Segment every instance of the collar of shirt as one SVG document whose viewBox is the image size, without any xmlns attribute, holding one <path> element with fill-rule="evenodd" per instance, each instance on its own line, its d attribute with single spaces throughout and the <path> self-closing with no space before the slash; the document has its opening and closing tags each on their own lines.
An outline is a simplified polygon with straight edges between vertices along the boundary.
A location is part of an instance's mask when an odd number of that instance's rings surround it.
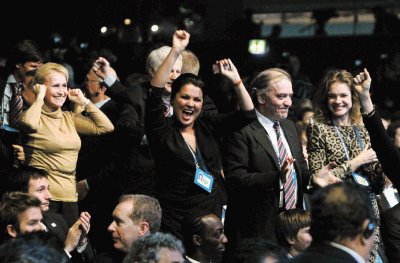
<svg viewBox="0 0 400 263">
<path fill-rule="evenodd" d="M 329 242 L 330 245 L 339 249 L 343 251 L 344 251 L 349 254 L 359 263 L 365 263 L 365 260 L 355 251 L 347 247 L 337 243 L 333 242 Z"/>
<path fill-rule="evenodd" d="M 104 104 L 108 102 L 111 98 L 107 98 L 107 99 L 101 101 L 94 104 L 96 107 L 100 109 Z"/>
<path fill-rule="evenodd" d="M 193 263 L 202 263 L 200 262 L 195 260 L 187 256 L 186 255 L 186 259 Z"/>
<path fill-rule="evenodd" d="M 277 137 L 276 132 L 273 126 L 274 122 L 256 110 L 256 114 L 259 121 L 266 131 L 274 148 L 274 149 L 278 156 L 277 141 Z M 280 125 L 281 136 L 282 134 L 283 143 L 289 156 L 292 156 L 291 151 L 281 126 Z"/>
</svg>

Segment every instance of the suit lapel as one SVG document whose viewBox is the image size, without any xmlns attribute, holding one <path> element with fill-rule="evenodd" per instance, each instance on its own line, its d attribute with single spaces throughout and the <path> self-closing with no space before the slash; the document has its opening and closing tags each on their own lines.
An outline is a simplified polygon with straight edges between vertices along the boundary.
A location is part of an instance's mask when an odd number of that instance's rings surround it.
<svg viewBox="0 0 400 263">
<path fill-rule="evenodd" d="M 251 125 L 253 129 L 255 141 L 261 145 L 261 146 L 273 159 L 277 169 L 279 170 L 280 168 L 278 158 L 272 144 L 267 132 L 266 132 L 264 128 L 258 120 L 255 120 Z"/>
</svg>

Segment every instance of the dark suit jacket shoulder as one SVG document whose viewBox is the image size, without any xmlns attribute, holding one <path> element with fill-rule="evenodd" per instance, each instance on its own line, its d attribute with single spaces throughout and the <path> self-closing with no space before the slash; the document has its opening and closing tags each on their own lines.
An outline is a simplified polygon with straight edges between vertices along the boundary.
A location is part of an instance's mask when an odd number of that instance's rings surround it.
<svg viewBox="0 0 400 263">
<path fill-rule="evenodd" d="M 66 239 L 68 232 L 68 228 L 64 219 L 61 215 L 56 213 L 50 212 L 47 212 L 43 213 L 43 219 L 42 221 L 46 226 L 49 232 L 51 232 L 55 234 L 64 242 Z"/>
<path fill-rule="evenodd" d="M 400 203 L 393 207 L 381 213 L 381 229 L 383 242 L 385 246 L 385 252 L 389 262 L 400 262 Z"/>
<path fill-rule="evenodd" d="M 317 245 L 312 245 L 305 251 L 300 255 L 288 261 L 291 263 L 349 263 L 358 263 L 351 255 L 346 252 L 342 250 L 327 244 L 315 244 Z"/>
</svg>

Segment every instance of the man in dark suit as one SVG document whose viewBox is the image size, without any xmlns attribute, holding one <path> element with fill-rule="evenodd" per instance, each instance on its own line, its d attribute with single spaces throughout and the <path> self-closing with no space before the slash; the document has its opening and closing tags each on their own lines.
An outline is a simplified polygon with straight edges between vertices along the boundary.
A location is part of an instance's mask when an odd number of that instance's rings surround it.
<svg viewBox="0 0 400 263">
<path fill-rule="evenodd" d="M 374 238 L 375 218 L 368 192 L 359 185 L 347 182 L 328 185 L 315 193 L 312 199 L 312 210 L 311 233 L 313 238 L 313 242 L 309 248 L 301 254 L 290 261 L 294 263 L 318 263 L 322 262 L 327 263 L 358 263 L 368 261 L 369 256 L 374 244 Z"/>
<path fill-rule="evenodd" d="M 360 99 L 363 116 L 363 121 L 370 135 L 372 147 L 375 151 L 386 175 L 391 181 L 395 189 L 400 190 L 400 177 L 397 175 L 400 170 L 400 153 L 387 133 L 382 123 L 379 113 L 375 111 L 370 95 L 371 78 L 367 70 L 365 68 L 364 71 L 357 75 L 354 79 L 357 85 L 356 89 Z M 381 213 L 381 226 L 382 238 L 385 245 L 385 251 L 389 262 L 400 262 L 400 203 Z"/>
<path fill-rule="evenodd" d="M 53 233 L 61 239 L 65 243 L 64 250 L 73 262 L 90 262 L 91 258 L 93 258 L 93 252 L 87 238 L 87 234 L 90 228 L 90 214 L 86 212 L 82 212 L 80 217 L 74 225 L 69 230 L 64 219 L 60 214 L 49 212 L 49 204 L 51 199 L 51 195 L 49 191 L 49 185 L 47 177 L 47 172 L 33 167 L 21 167 L 20 169 L 15 171 L 10 177 L 10 181 L 6 183 L 9 191 L 19 191 L 24 192 L 40 200 L 40 207 L 42 218 L 41 222 L 45 225 L 45 230 Z"/>
<path fill-rule="evenodd" d="M 272 68 L 262 72 L 252 81 L 251 90 L 253 101 L 256 107 L 257 119 L 253 122 L 224 140 L 223 152 L 224 170 L 228 187 L 228 204 L 225 227 L 226 233 L 229 240 L 227 256 L 231 254 L 244 238 L 255 237 L 262 237 L 276 242 L 275 231 L 275 223 L 280 211 L 286 209 L 284 191 L 284 181 L 291 176 L 294 181 L 292 207 L 303 208 L 303 190 L 309 181 L 310 173 L 307 168 L 303 153 L 298 131 L 294 123 L 286 119 L 292 102 L 291 98 L 293 94 L 291 78 L 286 71 L 276 68 Z M 288 157 L 284 159 L 279 157 L 278 135 L 274 128 L 274 122 L 279 122 L 281 136 Z"/>
</svg>

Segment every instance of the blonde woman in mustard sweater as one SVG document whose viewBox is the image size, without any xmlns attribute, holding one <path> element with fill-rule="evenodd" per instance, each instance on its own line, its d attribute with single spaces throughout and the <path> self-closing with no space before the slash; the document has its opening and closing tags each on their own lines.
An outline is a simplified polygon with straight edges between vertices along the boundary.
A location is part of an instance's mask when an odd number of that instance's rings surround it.
<svg viewBox="0 0 400 263">
<path fill-rule="evenodd" d="M 80 89 L 68 89 L 67 84 L 69 75 L 67 70 L 64 66 L 54 63 L 46 63 L 38 69 L 32 81 L 33 88 L 36 95 L 36 99 L 29 108 L 22 114 L 20 123 L 23 134 L 24 149 L 26 153 L 26 159 L 25 164 L 47 170 L 49 174 L 49 184 L 52 197 L 50 204 L 50 211 L 61 213 L 70 226 L 78 219 L 78 213 L 76 183 L 76 176 L 75 172 L 78 155 L 81 145 L 79 134 L 96 135 L 112 132 L 114 128 L 110 120 L 84 96 Z M 62 111 L 62 107 L 67 98 L 77 106 L 84 107 L 89 114 L 89 118 L 69 111 Z"/>
</svg>

